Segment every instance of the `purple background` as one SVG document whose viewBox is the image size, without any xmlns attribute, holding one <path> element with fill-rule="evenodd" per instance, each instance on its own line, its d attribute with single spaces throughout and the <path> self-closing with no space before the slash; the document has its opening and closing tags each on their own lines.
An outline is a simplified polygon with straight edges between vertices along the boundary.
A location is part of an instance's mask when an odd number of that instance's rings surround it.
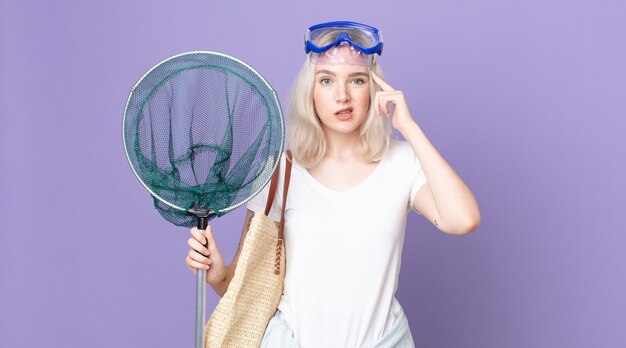
<svg viewBox="0 0 626 348">
<path fill-rule="evenodd" d="M 165 222 L 152 207 L 151 200 L 130 170 L 122 148 L 121 121 L 129 89 L 149 68 L 171 55 L 192 50 L 217 50 L 240 58 L 259 70 L 276 88 L 284 106 L 290 86 L 304 57 L 302 37 L 306 26 L 327 20 L 348 19 L 374 24 L 384 31 L 386 42 L 382 63 L 388 82 L 405 93 L 413 115 L 431 141 L 473 191 L 481 206 L 482 224 L 475 233 L 463 237 L 445 235 L 416 213 L 409 217 L 398 296 L 408 316 L 418 347 L 626 347 L 626 221 L 617 214 L 626 207 L 625 161 L 626 101 L 626 4 L 622 1 L 404 1 L 395 3 L 378 1 L 260 1 L 247 4 L 222 1 L 1 1 L 0 12 L 0 347 L 192 347 L 196 280 L 184 264 L 188 231 Z M 238 244 L 243 213 L 241 209 L 213 222 L 223 255 L 230 261 Z M 209 314 L 218 299 L 210 290 L 207 298 Z"/>
</svg>

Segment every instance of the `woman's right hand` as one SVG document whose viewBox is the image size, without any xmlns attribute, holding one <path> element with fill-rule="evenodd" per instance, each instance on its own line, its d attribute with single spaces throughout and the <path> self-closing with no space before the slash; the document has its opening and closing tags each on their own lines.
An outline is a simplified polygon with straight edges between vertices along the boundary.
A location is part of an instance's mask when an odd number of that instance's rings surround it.
<svg viewBox="0 0 626 348">
<path fill-rule="evenodd" d="M 227 273 L 226 265 L 214 239 L 210 224 L 204 232 L 195 227 L 191 229 L 192 238 L 187 239 L 190 249 L 185 261 L 188 266 L 195 274 L 198 268 L 206 270 L 206 282 L 212 285 L 217 284 L 225 280 Z M 208 239 L 208 245 L 206 244 Z"/>
</svg>

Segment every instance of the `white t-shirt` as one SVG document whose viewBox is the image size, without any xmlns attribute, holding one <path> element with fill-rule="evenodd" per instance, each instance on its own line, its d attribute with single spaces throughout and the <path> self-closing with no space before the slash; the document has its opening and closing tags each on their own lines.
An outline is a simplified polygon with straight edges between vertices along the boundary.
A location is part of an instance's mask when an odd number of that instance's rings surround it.
<svg viewBox="0 0 626 348">
<path fill-rule="evenodd" d="M 427 181 L 421 166 L 410 145 L 403 141 L 393 140 L 389 149 L 367 179 L 347 191 L 336 191 L 321 184 L 303 167 L 294 160 L 285 213 L 285 243 L 286 271 L 283 294 L 278 308 L 282 311 L 283 318 L 294 330 L 295 338 L 302 348 L 321 347 L 358 347 L 376 342 L 387 331 L 400 307 L 395 297 L 401 260 L 407 214 L 420 187 Z M 282 201 L 285 160 L 283 155 L 279 185 L 269 217 L 276 221 L 280 220 Z M 264 212 L 269 189 L 268 184 L 263 191 L 248 203 L 248 210 Z"/>
</svg>

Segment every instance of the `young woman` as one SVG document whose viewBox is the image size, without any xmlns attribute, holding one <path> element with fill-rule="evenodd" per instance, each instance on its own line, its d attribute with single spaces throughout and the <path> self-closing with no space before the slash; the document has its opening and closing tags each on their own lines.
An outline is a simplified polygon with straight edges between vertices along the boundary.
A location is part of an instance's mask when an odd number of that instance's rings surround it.
<svg viewBox="0 0 626 348">
<path fill-rule="evenodd" d="M 332 22 L 311 26 L 305 38 L 307 58 L 298 75 L 290 98 L 288 142 L 293 154 L 293 166 L 285 213 L 285 239 L 286 271 L 283 294 L 276 314 L 269 323 L 262 347 L 413 347 L 414 343 L 402 307 L 395 298 L 407 215 L 411 208 L 424 216 L 444 233 L 463 234 L 473 231 L 480 223 L 479 207 L 471 191 L 431 144 L 410 113 L 402 93 L 386 83 L 376 57 L 382 53 L 382 35 L 376 28 L 353 22 Z M 190 251 L 185 261 L 191 269 L 207 269 L 207 281 L 221 297 L 225 293 L 236 268 L 239 252 L 229 266 L 225 264 L 209 226 L 204 234 L 192 228 L 193 238 L 189 238 Z M 268 187 L 250 202 L 242 235 L 244 241 L 247 224 L 254 211 L 264 211 Z M 280 183 L 269 217 L 276 221 L 280 219 L 283 187 Z M 392 140 L 391 126 L 400 132 L 407 141 Z M 282 183 L 286 159 L 283 155 L 280 179 Z M 207 239 L 209 248 L 201 246 Z"/>
</svg>

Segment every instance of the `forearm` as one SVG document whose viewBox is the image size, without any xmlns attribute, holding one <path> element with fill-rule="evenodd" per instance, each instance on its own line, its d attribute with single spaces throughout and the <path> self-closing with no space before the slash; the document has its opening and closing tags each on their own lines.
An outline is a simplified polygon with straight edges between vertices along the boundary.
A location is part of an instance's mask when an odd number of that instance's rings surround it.
<svg viewBox="0 0 626 348">
<path fill-rule="evenodd" d="M 234 265 L 230 265 L 225 268 L 226 270 L 225 278 L 221 281 L 219 283 L 213 284 L 207 282 L 220 297 L 223 297 L 227 290 L 232 279 L 234 275 L 234 270 L 236 266 Z"/>
<path fill-rule="evenodd" d="M 400 132 L 412 147 L 421 165 L 428 182 L 441 222 L 453 230 L 462 231 L 474 230 L 480 223 L 480 213 L 476 199 L 469 188 L 429 141 L 417 123 L 413 122 Z"/>
</svg>

